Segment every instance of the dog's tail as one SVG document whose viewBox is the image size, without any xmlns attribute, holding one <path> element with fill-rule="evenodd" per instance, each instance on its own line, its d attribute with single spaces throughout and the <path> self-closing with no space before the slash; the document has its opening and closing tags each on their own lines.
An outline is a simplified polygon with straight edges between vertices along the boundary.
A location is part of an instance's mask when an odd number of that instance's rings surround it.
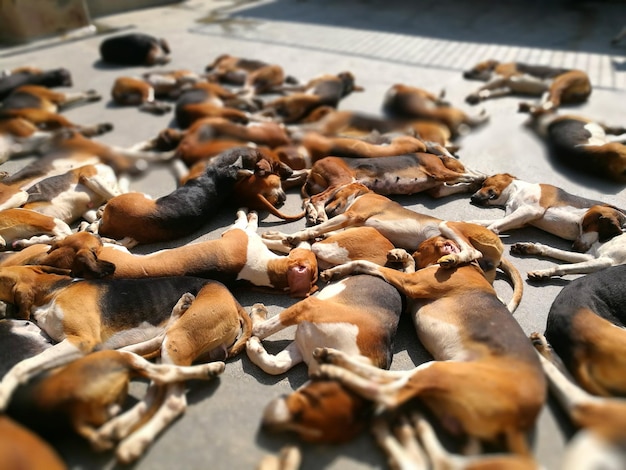
<svg viewBox="0 0 626 470">
<path fill-rule="evenodd" d="M 499 268 L 505 273 L 513 287 L 513 294 L 507 306 L 508 310 L 512 313 L 517 309 L 521 301 L 523 293 L 523 280 L 519 271 L 507 258 L 503 257 L 500 262 Z"/>
<path fill-rule="evenodd" d="M 305 215 L 304 211 L 296 215 L 287 215 L 282 213 L 267 200 L 263 195 L 259 194 L 258 196 L 258 200 L 263 207 L 267 210 L 273 215 L 280 218 L 285 221 L 294 221 L 302 219 Z"/>
<path fill-rule="evenodd" d="M 241 352 L 245 347 L 248 340 L 252 335 L 252 330 L 253 326 L 251 317 L 250 316 L 241 305 L 237 305 L 240 320 L 242 323 L 242 331 L 239 337 L 232 346 L 228 349 L 227 353 L 227 357 L 231 357 L 235 356 Z"/>
</svg>

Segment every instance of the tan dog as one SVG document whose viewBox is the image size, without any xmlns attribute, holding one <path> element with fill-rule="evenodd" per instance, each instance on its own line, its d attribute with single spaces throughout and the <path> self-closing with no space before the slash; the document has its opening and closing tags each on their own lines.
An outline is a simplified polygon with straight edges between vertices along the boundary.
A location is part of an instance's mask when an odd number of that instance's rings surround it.
<svg viewBox="0 0 626 470">
<path fill-rule="evenodd" d="M 467 96 L 466 101 L 472 105 L 484 100 L 510 95 L 537 96 L 542 98 L 540 106 L 545 110 L 557 108 L 562 104 L 579 103 L 585 102 L 593 90 L 587 73 L 581 70 L 556 68 L 542 65 L 533 65 L 516 62 L 500 62 L 496 60 L 487 60 L 477 64 L 472 68 L 463 73 L 464 78 L 488 82 L 471 94 Z"/>
<path fill-rule="evenodd" d="M 314 355 L 321 364 L 319 376 L 337 381 L 384 408 L 396 408 L 416 397 L 429 408 L 449 432 L 493 443 L 503 439 L 505 451 L 524 456 L 531 457 L 525 435 L 533 426 L 545 401 L 546 389 L 545 379 L 536 354 L 520 326 L 497 296 L 485 273 L 473 262 L 445 268 L 436 261 L 459 247 L 451 240 L 438 236 L 423 242 L 415 256 L 419 270 L 412 273 L 405 273 L 361 261 L 354 262 L 325 271 L 320 275 L 326 280 L 350 274 L 369 274 L 382 278 L 408 297 L 419 339 L 435 359 L 408 371 L 383 371 L 354 360 L 344 353 L 327 348 L 317 349 Z"/>
<path fill-rule="evenodd" d="M 34 433 L 14 421 L 8 417 L 4 415 L 0 417 L 0 452 L 3 457 L 4 465 L 8 468 L 27 468 L 30 470 L 65 470 L 68 468 L 54 449 L 47 443 Z"/>
<path fill-rule="evenodd" d="M 162 364 L 191 365 L 194 361 L 223 359 L 236 355 L 244 346 L 250 336 L 252 324 L 249 316 L 224 285 L 216 281 L 184 276 L 135 280 L 115 280 L 77 281 L 66 276 L 52 273 L 50 268 L 28 266 L 0 267 L 0 300 L 16 306 L 18 318 L 32 319 L 56 344 L 33 357 L 23 360 L 10 369 L 0 384 L 0 408 L 4 410 L 16 389 L 42 372 L 69 363 L 97 349 L 126 349 L 144 356 L 160 353 Z M 149 394 L 158 410 L 141 429 L 124 440 L 117 448 L 118 457 L 123 461 L 132 461 L 142 454 L 162 429 L 183 412 L 186 407 L 183 384 L 167 384 L 161 396 Z M 104 445 L 126 437 L 134 427 L 144 420 L 146 409 L 143 405 L 134 408 L 110 421 L 98 431 L 98 438 Z"/>
<path fill-rule="evenodd" d="M 561 264 L 545 269 L 528 272 L 528 278 L 536 280 L 544 280 L 556 276 L 561 276 L 571 274 L 589 274 L 609 267 L 626 263 L 626 236 L 623 232 L 626 227 L 626 215 L 619 210 L 609 206 L 592 206 L 581 219 L 579 237 L 574 241 L 573 248 L 580 252 L 573 252 L 554 248 L 544 244 L 528 242 L 516 243 L 511 246 L 511 253 L 523 255 L 535 255 L 565 261 L 570 264 Z"/>
<path fill-rule="evenodd" d="M 251 361 L 266 372 L 275 375 L 284 373 L 302 361 L 308 366 L 309 375 L 315 374 L 319 365 L 313 358 L 314 349 L 322 345 L 340 349 L 356 361 L 378 368 L 389 369 L 393 355 L 393 343 L 403 304 L 401 297 L 395 289 L 383 281 L 371 276 L 354 276 L 328 286 L 315 295 L 297 303 L 271 318 L 267 318 L 267 310 L 259 303 L 253 311 L 253 335 L 247 342 L 247 354 Z M 272 431 L 293 431 L 304 441 L 334 443 L 345 442 L 353 438 L 367 423 L 367 417 L 372 411 L 367 402 L 351 393 L 334 381 L 309 381 L 286 397 L 277 398 L 268 404 L 263 414 L 263 427 Z M 296 328 L 294 339 L 285 349 L 274 355 L 267 352 L 261 341 L 277 332 L 295 324 Z"/>
<path fill-rule="evenodd" d="M 129 351 L 114 351 L 108 350 L 91 353 L 64 366 L 40 375 L 34 380 L 22 386 L 17 392 L 26 398 L 13 401 L 7 411 L 8 415 L 14 417 L 45 436 L 54 436 L 61 432 L 65 432 L 68 425 L 79 435 L 91 443 L 96 451 L 101 451 L 113 447 L 117 442 L 110 442 L 100 436 L 99 428 L 116 416 L 128 395 L 129 382 L 134 378 L 143 378 L 153 382 L 153 389 L 160 389 L 161 393 L 168 385 L 180 383 L 189 380 L 210 380 L 224 371 L 224 362 L 216 362 L 188 367 L 169 364 L 154 364 Z M 135 457 L 124 455 L 123 446 L 118 456 L 120 462 L 127 463 Z M 153 397 L 146 396 L 141 399 L 141 405 L 148 407 Z M 146 422 L 152 413 L 146 412 Z M 131 434 L 117 437 L 129 438 Z"/>
<path fill-rule="evenodd" d="M 470 222 L 484 225 L 496 233 L 500 233 L 530 225 L 567 240 L 574 240 L 580 236 L 580 221 L 591 206 L 604 204 L 602 202 L 573 195 L 556 186 L 546 184 L 530 183 L 519 179 L 509 174 L 501 173 L 486 178 L 481 188 L 471 196 L 471 203 L 480 206 L 489 206 L 504 207 L 505 215 L 501 219 L 489 220 L 474 220 Z"/>
<path fill-rule="evenodd" d="M 231 286 L 246 284 L 270 289 L 274 292 L 286 293 L 294 297 L 305 297 L 316 290 L 317 275 L 318 271 L 316 257 L 307 244 L 291 250 L 287 256 L 281 256 L 269 250 L 261 237 L 257 234 L 258 216 L 253 211 L 246 216 L 245 211 L 239 210 L 234 224 L 222 233 L 221 238 L 188 244 L 177 248 L 167 249 L 144 255 L 132 254 L 122 246 L 102 242 L 99 236 L 86 232 L 79 232 L 47 245 L 32 246 L 16 253 L 6 253 L 0 260 L 0 266 L 35 264 L 70 270 L 71 276 L 86 278 L 134 278 L 180 276 L 186 275 L 217 279 Z"/>
<path fill-rule="evenodd" d="M 467 134 L 470 130 L 487 122 L 488 117 L 484 112 L 476 116 L 470 116 L 459 108 L 454 107 L 443 100 L 441 95 L 437 96 L 421 88 L 400 84 L 394 84 L 386 93 L 383 100 L 383 109 L 387 115 L 394 118 L 409 119 L 426 119 L 441 123 L 447 126 L 452 138 Z"/>
</svg>

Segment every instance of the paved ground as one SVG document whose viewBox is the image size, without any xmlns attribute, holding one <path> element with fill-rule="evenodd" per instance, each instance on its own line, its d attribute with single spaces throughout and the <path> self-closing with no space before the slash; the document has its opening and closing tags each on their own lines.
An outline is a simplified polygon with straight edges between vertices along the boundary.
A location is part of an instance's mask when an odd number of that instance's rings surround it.
<svg viewBox="0 0 626 470">
<path fill-rule="evenodd" d="M 463 97 L 478 84 L 464 80 L 460 72 L 480 59 L 493 58 L 578 67 L 588 70 L 596 87 L 589 102 L 573 111 L 615 124 L 626 125 L 626 46 L 611 49 L 608 41 L 626 20 L 626 5 L 619 1 L 475 1 L 433 0 L 420 2 L 367 0 L 202 1 L 192 0 L 175 5 L 97 19 L 100 28 L 134 29 L 167 38 L 173 48 L 172 68 L 186 67 L 199 72 L 221 52 L 278 63 L 291 74 L 305 80 L 319 74 L 351 70 L 367 91 L 349 96 L 340 106 L 379 114 L 384 92 L 394 83 L 412 84 L 437 92 L 444 88 L 451 103 L 464 107 Z M 263 407 L 271 398 L 294 389 L 307 379 L 303 366 L 283 376 L 269 377 L 262 373 L 244 357 L 229 362 L 225 373 L 213 383 L 190 385 L 188 412 L 154 443 L 136 469 L 253 468 L 264 453 L 277 451 L 290 438 L 264 434 L 258 428 Z M 574 193 L 626 207 L 626 194 L 622 187 L 569 171 L 547 157 L 543 144 L 523 128 L 524 116 L 516 113 L 518 99 L 506 98 L 480 105 L 492 116 L 489 124 L 462 139 L 459 155 L 464 163 L 486 173 L 509 172 L 526 181 L 552 183 Z M 112 83 L 118 75 L 142 72 L 141 67 L 128 70 L 105 68 L 98 64 L 98 48 L 102 35 L 75 40 L 46 40 L 19 47 L 0 49 L 1 68 L 32 64 L 45 68 L 63 65 L 73 72 L 76 89 L 94 88 L 107 97 Z M 115 130 L 101 138 L 105 142 L 126 146 L 151 137 L 171 123 L 171 116 L 156 117 L 112 106 L 105 101 L 69 111 L 67 116 L 82 123 L 115 122 Z M 367 434 L 346 446 L 304 446 L 303 468 L 359 469 L 384 467 L 386 462 Z M 568 429 L 553 407 L 546 406 L 533 436 L 533 448 L 547 469 L 557 468 Z M 526 332 L 543 331 L 546 314 L 554 296 L 572 277 L 540 285 L 526 284 L 524 298 L 515 316 Z M 499 217 L 500 209 L 481 209 L 470 205 L 466 196 L 436 201 L 420 195 L 399 199 L 410 208 L 453 220 Z M 111 455 L 94 455 L 80 440 L 60 439 L 59 448 L 73 468 L 115 468 Z M 410 322 L 403 321 L 397 340 L 393 369 L 406 369 L 425 360 Z M 172 191 L 176 184 L 168 168 L 156 168 L 133 183 L 132 187 L 157 197 Z M 234 221 L 234 211 L 224 211 L 202 231 L 176 243 L 139 247 L 137 252 L 149 252 L 162 247 L 219 236 L 223 227 Z M 261 300 L 275 313 L 294 302 L 289 298 L 249 292 L 235 293 L 246 308 Z M 567 244 L 533 229 L 516 231 L 504 239 L 507 246 L 516 241 L 538 240 L 567 249 Z M 514 258 L 515 263 L 522 272 L 545 265 L 548 261 Z M 300 209 L 299 195 L 290 193 L 285 211 L 294 213 Z M 261 230 L 277 227 L 277 219 L 269 215 L 261 221 Z M 29 159 L 5 163 L 3 170 L 14 171 Z M 510 293 L 507 284 L 498 281 L 498 291 L 505 299 Z M 279 226 L 288 232 L 303 227 L 301 222 Z M 272 346 L 277 350 L 286 344 L 287 332 Z M 140 394 L 142 385 L 132 389 Z"/>
</svg>

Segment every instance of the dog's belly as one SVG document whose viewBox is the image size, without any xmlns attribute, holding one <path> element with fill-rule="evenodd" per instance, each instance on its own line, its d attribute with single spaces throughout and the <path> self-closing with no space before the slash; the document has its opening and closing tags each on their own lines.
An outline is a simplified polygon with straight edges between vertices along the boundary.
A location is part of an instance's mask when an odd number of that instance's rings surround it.
<svg viewBox="0 0 626 470">
<path fill-rule="evenodd" d="M 568 206 L 559 206 L 547 210 L 542 218 L 532 222 L 532 225 L 542 230 L 567 240 L 575 240 L 579 234 L 579 222 L 581 218 L 587 210 Z"/>
<path fill-rule="evenodd" d="M 358 326 L 351 323 L 340 322 L 336 323 L 315 323 L 306 321 L 298 324 L 295 336 L 295 341 L 303 357 L 303 361 L 309 366 L 309 374 L 318 369 L 319 365 L 312 357 L 312 352 L 319 347 L 328 347 L 340 350 L 351 356 L 362 356 L 357 344 Z"/>
<path fill-rule="evenodd" d="M 63 324 L 64 315 L 62 309 L 58 307 L 54 301 L 31 310 L 31 318 L 37 325 L 42 330 L 55 342 L 59 342 L 65 339 L 65 332 Z"/>
<path fill-rule="evenodd" d="M 549 89 L 550 82 L 539 79 L 530 75 L 520 75 L 509 78 L 508 82 L 509 86 L 514 92 L 519 93 L 540 96 Z"/>
<path fill-rule="evenodd" d="M 418 193 L 432 188 L 440 184 L 440 183 L 423 175 L 416 177 L 408 177 L 397 174 L 388 174 L 372 176 L 362 176 L 357 173 L 357 180 L 376 193 L 386 195 L 392 194 L 396 195 L 400 195 L 404 194 L 408 195 Z"/>
</svg>

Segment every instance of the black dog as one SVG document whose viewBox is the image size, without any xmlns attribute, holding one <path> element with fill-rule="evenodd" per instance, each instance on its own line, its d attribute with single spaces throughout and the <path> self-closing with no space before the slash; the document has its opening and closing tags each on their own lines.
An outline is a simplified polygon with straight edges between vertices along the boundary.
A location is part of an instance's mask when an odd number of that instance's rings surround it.
<svg viewBox="0 0 626 470">
<path fill-rule="evenodd" d="M 624 396 L 626 392 L 626 356 L 624 352 L 626 341 L 626 292 L 623 288 L 626 278 L 626 264 L 612 267 L 578 278 L 563 288 L 552 304 L 548 315 L 545 336 L 548 342 L 581 387 L 594 395 L 607 396 Z"/>
<path fill-rule="evenodd" d="M 35 85 L 44 86 L 48 88 L 59 87 L 69 87 L 73 85 L 71 74 L 67 69 L 63 68 L 53 69 L 44 71 L 32 68 L 27 68 L 23 69 L 18 69 L 5 74 L 4 76 L 0 77 L 0 100 L 4 100 L 10 93 L 19 87 L 25 85 Z"/>
<path fill-rule="evenodd" d="M 170 47 L 165 39 L 158 39 L 152 36 L 140 33 L 129 34 L 108 38 L 102 41 L 100 45 L 100 53 L 102 61 L 113 64 L 130 66 L 135 65 L 149 65 L 164 64 L 170 61 Z"/>
<path fill-rule="evenodd" d="M 209 221 L 219 209 L 234 199 L 241 201 L 241 206 L 252 207 L 252 201 L 258 199 L 260 194 L 271 200 L 269 193 L 279 191 L 284 196 L 279 178 L 260 151 L 246 147 L 238 147 L 222 153 L 212 159 L 204 172 L 199 176 L 188 181 L 183 185 L 169 194 L 156 199 L 150 199 L 141 193 L 129 192 L 110 199 L 105 206 L 96 230 L 100 235 L 118 240 L 129 238 L 139 243 L 152 243 L 179 238 L 190 234 L 199 229 Z"/>
</svg>

